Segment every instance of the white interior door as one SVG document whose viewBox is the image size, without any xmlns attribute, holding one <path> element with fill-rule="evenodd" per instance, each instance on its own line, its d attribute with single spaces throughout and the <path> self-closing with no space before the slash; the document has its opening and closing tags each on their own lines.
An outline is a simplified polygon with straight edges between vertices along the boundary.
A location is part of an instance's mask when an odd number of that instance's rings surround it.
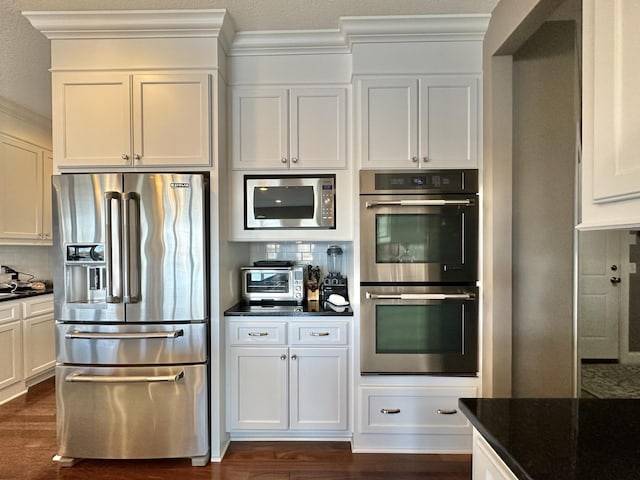
<svg viewBox="0 0 640 480">
<path fill-rule="evenodd" d="M 625 280 L 621 276 L 621 233 L 616 231 L 584 231 L 579 233 L 579 248 L 578 323 L 580 335 L 580 359 L 617 359 L 619 354 L 619 326 L 621 282 Z"/>
</svg>

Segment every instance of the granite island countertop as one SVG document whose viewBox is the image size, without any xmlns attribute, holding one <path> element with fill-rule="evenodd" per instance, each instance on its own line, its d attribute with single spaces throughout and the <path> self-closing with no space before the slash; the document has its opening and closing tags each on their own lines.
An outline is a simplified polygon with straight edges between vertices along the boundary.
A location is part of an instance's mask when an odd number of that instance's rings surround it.
<svg viewBox="0 0 640 480">
<path fill-rule="evenodd" d="M 640 399 L 587 399 L 577 398 L 555 399 L 468 398 L 458 400 L 462 411 L 518 479 L 525 480 L 626 480 L 640 479 Z"/>
</svg>

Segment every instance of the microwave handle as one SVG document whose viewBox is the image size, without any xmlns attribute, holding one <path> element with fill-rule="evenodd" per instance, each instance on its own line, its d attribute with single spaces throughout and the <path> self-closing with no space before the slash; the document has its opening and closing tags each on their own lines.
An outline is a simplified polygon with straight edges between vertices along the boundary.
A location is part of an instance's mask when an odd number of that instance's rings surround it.
<svg viewBox="0 0 640 480">
<path fill-rule="evenodd" d="M 407 200 L 385 201 L 367 201 L 365 205 L 368 208 L 372 208 L 384 206 L 447 206 L 451 205 L 458 206 L 470 206 L 474 204 L 473 200 L 469 199 L 459 200 L 447 200 L 441 199 L 439 200 Z"/>
<path fill-rule="evenodd" d="M 474 300 L 476 296 L 472 293 L 462 294 L 377 294 L 366 291 L 365 294 L 366 299 L 401 300 Z"/>
</svg>

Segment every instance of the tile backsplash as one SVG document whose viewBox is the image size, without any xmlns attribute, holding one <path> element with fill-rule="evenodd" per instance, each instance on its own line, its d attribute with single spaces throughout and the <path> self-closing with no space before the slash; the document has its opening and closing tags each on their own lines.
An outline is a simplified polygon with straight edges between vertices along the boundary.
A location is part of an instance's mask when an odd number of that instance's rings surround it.
<svg viewBox="0 0 640 480">
<path fill-rule="evenodd" d="M 6 265 L 21 273 L 20 279 L 29 280 L 32 274 L 34 279 L 41 280 L 53 280 L 53 258 L 52 247 L 42 246 L 0 246 L 0 265 Z M 5 282 L 10 280 L 10 275 L 6 274 L 0 273 L 0 282 Z"/>
<path fill-rule="evenodd" d="M 351 245 L 338 242 L 319 242 L 315 243 L 305 242 L 287 242 L 277 243 L 271 242 L 257 243 L 251 243 L 250 250 L 250 258 L 251 262 L 262 260 L 288 260 L 300 264 L 319 266 L 323 275 L 327 273 L 327 249 L 332 245 L 336 245 L 342 248 L 343 252 L 343 274 L 350 275 L 352 251 Z"/>
</svg>

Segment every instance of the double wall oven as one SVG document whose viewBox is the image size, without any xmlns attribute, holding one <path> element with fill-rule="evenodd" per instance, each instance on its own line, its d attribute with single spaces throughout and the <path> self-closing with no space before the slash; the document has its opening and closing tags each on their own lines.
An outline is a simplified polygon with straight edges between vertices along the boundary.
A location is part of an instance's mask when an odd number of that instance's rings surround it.
<svg viewBox="0 0 640 480">
<path fill-rule="evenodd" d="M 361 305 L 361 374 L 400 374 L 477 375 L 478 364 L 478 170 L 372 171 L 360 171 Z"/>
</svg>

